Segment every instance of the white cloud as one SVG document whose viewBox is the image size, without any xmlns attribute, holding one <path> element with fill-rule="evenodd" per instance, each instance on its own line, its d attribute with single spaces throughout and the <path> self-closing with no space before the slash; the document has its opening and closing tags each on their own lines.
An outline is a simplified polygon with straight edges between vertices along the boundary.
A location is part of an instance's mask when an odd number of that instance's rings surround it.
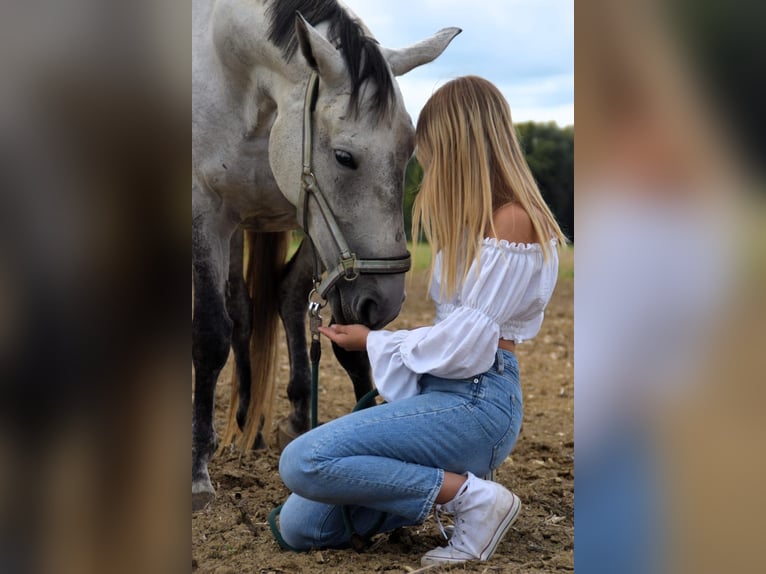
<svg viewBox="0 0 766 574">
<path fill-rule="evenodd" d="M 436 61 L 411 72 L 398 80 L 407 106 L 414 120 L 434 89 L 452 77 L 469 74 L 481 75 L 497 84 L 509 100 L 516 121 L 555 121 L 561 125 L 573 124 L 574 119 L 573 0 L 484 0 L 477 2 L 462 0 L 344 0 L 360 17 L 382 43 L 391 47 L 402 47 L 422 40 L 442 27 L 459 26 L 464 30 Z"/>
<path fill-rule="evenodd" d="M 406 108 L 412 117 L 413 121 L 416 121 L 420 111 L 433 92 L 446 81 L 430 77 L 416 77 L 413 73 L 399 78 L 398 81 L 405 103 Z"/>
<path fill-rule="evenodd" d="M 553 121 L 562 127 L 574 124 L 574 104 L 571 99 L 561 96 L 560 84 L 567 84 L 567 77 L 552 77 L 525 84 L 496 84 L 510 104 L 514 122 L 523 122 L 527 121 L 546 122 Z M 417 76 L 409 74 L 398 79 L 407 110 L 415 122 L 421 109 L 433 92 L 451 78 L 447 77 Z"/>
</svg>

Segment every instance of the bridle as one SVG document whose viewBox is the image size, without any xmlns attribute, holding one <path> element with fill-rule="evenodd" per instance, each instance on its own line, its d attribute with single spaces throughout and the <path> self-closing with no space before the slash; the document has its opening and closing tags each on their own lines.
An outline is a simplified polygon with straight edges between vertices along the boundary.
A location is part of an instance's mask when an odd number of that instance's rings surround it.
<svg viewBox="0 0 766 574">
<path fill-rule="evenodd" d="M 314 254 L 313 289 L 309 296 L 310 312 L 312 320 L 326 303 L 326 296 L 341 277 L 347 281 L 354 281 L 361 274 L 395 274 L 407 272 L 411 266 L 411 257 L 409 252 L 401 257 L 370 259 L 360 259 L 351 250 L 330 207 L 319 186 L 312 170 L 312 116 L 315 109 L 318 93 L 318 74 L 313 70 L 307 85 L 304 103 L 303 132 L 303 162 L 300 201 L 303 207 L 303 228 L 307 238 L 311 243 Z M 338 249 L 338 264 L 332 268 L 328 268 L 326 277 L 322 278 L 321 263 L 315 246 L 308 234 L 308 214 L 309 200 L 313 197 L 326 226 Z"/>
</svg>

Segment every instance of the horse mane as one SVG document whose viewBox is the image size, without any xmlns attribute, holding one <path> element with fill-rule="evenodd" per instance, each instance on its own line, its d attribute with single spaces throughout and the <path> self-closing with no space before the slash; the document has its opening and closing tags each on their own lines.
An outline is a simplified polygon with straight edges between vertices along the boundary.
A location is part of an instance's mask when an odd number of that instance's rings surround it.
<svg viewBox="0 0 766 574">
<path fill-rule="evenodd" d="M 352 88 L 350 107 L 354 114 L 358 114 L 360 91 L 362 84 L 369 79 L 376 88 L 372 96 L 372 106 L 379 119 L 386 116 L 394 100 L 394 87 L 392 75 L 375 39 L 366 35 L 360 25 L 334 0 L 274 0 L 268 10 L 270 19 L 269 40 L 281 49 L 288 63 L 294 56 L 298 47 L 298 43 L 295 31 L 295 17 L 298 10 L 312 26 L 329 20 L 328 40 L 340 49 L 351 78 Z"/>
</svg>

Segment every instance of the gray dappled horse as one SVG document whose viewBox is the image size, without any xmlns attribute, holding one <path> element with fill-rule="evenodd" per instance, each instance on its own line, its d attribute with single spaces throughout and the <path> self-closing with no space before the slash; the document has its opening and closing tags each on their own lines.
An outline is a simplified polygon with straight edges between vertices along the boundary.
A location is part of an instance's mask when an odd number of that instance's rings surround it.
<svg viewBox="0 0 766 574">
<path fill-rule="evenodd" d="M 213 421 L 215 383 L 232 347 L 239 387 L 230 404 L 228 440 L 241 428 L 244 444 L 263 445 L 262 426 L 273 393 L 272 372 L 279 312 L 287 333 L 292 371 L 287 391 L 293 408 L 284 432 L 292 436 L 308 430 L 310 390 L 304 321 L 315 272 L 328 270 L 323 282 L 313 284 L 328 301 L 334 321 L 381 328 L 399 314 L 404 295 L 404 272 L 409 266 L 402 215 L 403 171 L 413 151 L 414 130 L 394 77 L 436 58 L 460 30 L 452 27 L 408 48 L 393 50 L 381 47 L 354 14 L 336 1 L 260 0 L 193 0 L 192 232 L 193 304 L 192 340 L 195 375 L 192 439 L 192 506 L 198 509 L 215 496 L 206 466 L 218 443 Z M 369 367 L 365 353 L 347 353 L 335 348 L 336 354 L 351 376 L 358 396 L 370 388 Z M 286 266 L 285 253 L 291 230 L 301 228 L 309 238 Z"/>
</svg>

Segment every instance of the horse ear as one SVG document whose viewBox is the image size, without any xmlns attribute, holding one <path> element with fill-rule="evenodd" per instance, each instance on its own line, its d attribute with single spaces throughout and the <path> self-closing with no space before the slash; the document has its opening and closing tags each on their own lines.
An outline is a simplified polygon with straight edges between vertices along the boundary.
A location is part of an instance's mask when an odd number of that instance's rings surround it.
<svg viewBox="0 0 766 574">
<path fill-rule="evenodd" d="M 345 78 L 345 66 L 341 55 L 337 49 L 312 26 L 307 22 L 300 12 L 296 12 L 296 33 L 301 51 L 309 66 L 316 70 L 321 78 L 331 86 Z"/>
<path fill-rule="evenodd" d="M 462 32 L 461 28 L 452 27 L 442 29 L 431 37 L 406 48 L 398 49 L 382 48 L 382 53 L 387 60 L 395 76 L 400 76 L 419 66 L 430 62 L 437 58 L 446 48 L 455 36 Z"/>
</svg>

